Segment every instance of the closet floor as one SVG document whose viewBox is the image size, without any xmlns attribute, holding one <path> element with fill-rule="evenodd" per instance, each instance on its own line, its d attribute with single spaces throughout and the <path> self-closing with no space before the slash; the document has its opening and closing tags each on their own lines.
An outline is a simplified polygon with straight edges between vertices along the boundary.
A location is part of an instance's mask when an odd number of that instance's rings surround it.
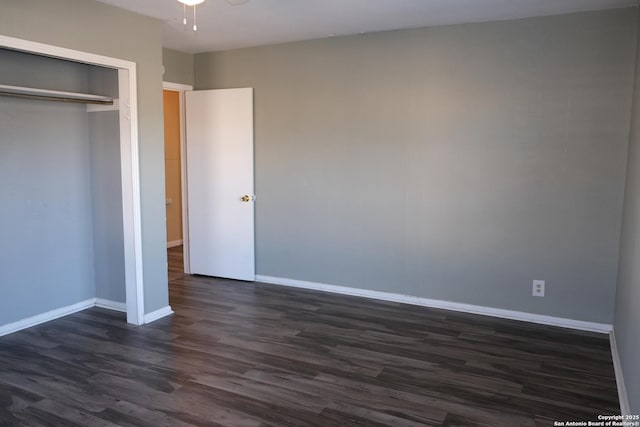
<svg viewBox="0 0 640 427">
<path fill-rule="evenodd" d="M 607 336 L 479 316 L 283 287 L 185 275 L 170 282 L 170 302 L 176 314 L 140 328 L 126 324 L 123 313 L 94 308 L 0 338 L 0 425 L 57 426 L 351 426 L 552 426 L 554 421 L 595 421 L 598 415 L 620 413 L 609 344 Z"/>
</svg>

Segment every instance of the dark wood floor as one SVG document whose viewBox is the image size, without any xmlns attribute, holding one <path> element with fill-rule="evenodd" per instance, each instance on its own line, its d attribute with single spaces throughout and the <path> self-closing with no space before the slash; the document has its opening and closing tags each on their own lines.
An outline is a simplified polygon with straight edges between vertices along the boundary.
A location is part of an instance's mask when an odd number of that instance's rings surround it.
<svg viewBox="0 0 640 427">
<path fill-rule="evenodd" d="M 171 281 L 181 277 L 185 276 L 184 271 L 184 262 L 183 245 L 174 247 L 167 249 L 168 263 L 168 279 L 171 283 Z"/>
<path fill-rule="evenodd" d="M 606 336 L 392 303 L 267 285 L 188 276 L 170 282 L 170 298 L 175 314 L 143 327 L 126 325 L 124 314 L 101 309 L 92 309 L 0 338 L 0 425 L 57 426 L 422 426 L 551 426 L 554 420 L 595 420 L 598 414 L 619 413 L 612 361 Z"/>
</svg>

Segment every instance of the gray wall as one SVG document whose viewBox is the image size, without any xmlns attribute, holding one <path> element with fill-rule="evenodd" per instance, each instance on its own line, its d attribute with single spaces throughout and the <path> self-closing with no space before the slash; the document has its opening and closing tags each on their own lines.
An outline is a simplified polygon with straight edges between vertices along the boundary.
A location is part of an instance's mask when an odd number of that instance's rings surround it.
<svg viewBox="0 0 640 427">
<path fill-rule="evenodd" d="M 93 226 L 94 267 L 95 275 L 95 297 L 125 303 L 126 299 L 122 203 L 122 197 L 119 116 L 119 111 L 87 113 L 89 124 L 90 161 Z M 118 97 L 118 74 L 116 70 L 99 67 L 89 67 L 89 93 Z"/>
<path fill-rule="evenodd" d="M 118 112 L 87 113 L 86 105 L 0 97 L 0 191 L 5 201 L 0 210 L 1 238 L 9 244 L 0 249 L 0 269 L 4 286 L 0 309 L 0 325 L 96 297 L 125 303 L 125 290 Z M 118 90 L 117 71 L 109 69 L 0 49 L 0 81 L 8 84 L 93 93 L 116 97 Z"/>
<path fill-rule="evenodd" d="M 145 312 L 149 313 L 166 306 L 168 302 L 168 293 L 166 259 L 166 233 L 165 226 L 163 141 L 161 25 L 159 21 L 96 2 L 83 0 L 3 0 L 0 4 L 0 34 L 133 61 L 137 64 L 138 109 L 141 182 L 142 240 L 143 269 L 145 293 Z"/>
<path fill-rule="evenodd" d="M 87 114 L 85 105 L 46 102 L 5 97 L 0 97 L 0 192 L 3 201 L 0 205 L 0 280 L 3 295 L 0 299 L 0 325 L 5 324 L 94 297 L 92 216 Z M 73 91 L 86 91 L 88 84 L 87 66 L 12 52 L 0 49 L 0 79 L 3 83 Z M 46 74 L 38 71 L 47 70 Z"/>
<path fill-rule="evenodd" d="M 184 84 L 194 86 L 194 55 L 192 54 L 166 48 L 163 48 L 163 61 L 164 71 L 163 80 L 169 82 Z"/>
<path fill-rule="evenodd" d="M 255 125 L 257 269 L 258 274 L 356 287 L 597 322 L 612 323 L 633 77 L 636 18 L 634 9 L 372 34 L 195 55 L 196 89 L 255 87 Z M 538 299 L 531 296 L 532 279 L 546 279 L 548 296 Z"/>
<path fill-rule="evenodd" d="M 640 62 L 636 54 L 636 79 L 630 141 L 628 156 L 627 176 L 621 240 L 619 272 L 615 314 L 614 330 L 625 377 L 625 382 L 630 402 L 631 414 L 640 414 L 640 369 L 638 365 L 640 358 L 640 182 Z M 637 45 L 640 46 L 640 38 Z"/>
<path fill-rule="evenodd" d="M 119 115 L 117 111 L 110 112 L 88 113 L 90 136 L 91 188 L 93 221 L 94 247 L 95 289 L 96 297 L 118 302 L 126 303 L 126 289 L 125 276 L 121 181 L 119 123 Z"/>
</svg>

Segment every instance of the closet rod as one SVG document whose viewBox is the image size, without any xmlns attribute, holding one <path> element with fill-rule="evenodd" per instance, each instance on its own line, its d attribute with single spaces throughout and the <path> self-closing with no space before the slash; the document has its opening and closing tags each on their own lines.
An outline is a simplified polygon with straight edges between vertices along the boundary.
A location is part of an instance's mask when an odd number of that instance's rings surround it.
<svg viewBox="0 0 640 427">
<path fill-rule="evenodd" d="M 7 96 L 32 99 L 52 101 L 90 104 L 113 105 L 113 98 L 104 96 L 83 93 L 59 91 L 52 90 L 0 84 L 0 96 Z"/>
</svg>

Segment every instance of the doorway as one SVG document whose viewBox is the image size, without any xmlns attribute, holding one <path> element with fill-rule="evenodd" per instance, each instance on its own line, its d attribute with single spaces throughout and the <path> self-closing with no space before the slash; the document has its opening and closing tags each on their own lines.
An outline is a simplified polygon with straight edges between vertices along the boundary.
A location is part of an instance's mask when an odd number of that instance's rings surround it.
<svg viewBox="0 0 640 427">
<path fill-rule="evenodd" d="M 164 131 L 165 155 L 165 193 L 168 275 L 169 282 L 180 278 L 189 273 L 188 263 L 188 219 L 185 205 L 186 187 L 185 163 L 184 158 L 185 126 L 184 92 L 193 90 L 191 86 L 164 82 L 163 87 Z"/>
<path fill-rule="evenodd" d="M 234 88 L 192 91 L 186 94 L 186 128 L 188 140 L 186 154 L 188 184 L 189 242 L 190 270 L 195 274 L 246 281 L 255 281 L 254 139 L 253 110 L 253 88 Z"/>
<path fill-rule="evenodd" d="M 253 129 L 253 88 L 242 88 L 193 91 L 191 86 L 164 82 L 165 114 L 165 147 L 167 227 L 168 273 L 170 282 L 189 273 L 249 281 L 255 280 L 255 255 Z M 182 235 L 179 234 L 180 221 L 177 217 L 181 208 Z M 175 191 L 178 187 L 182 190 L 180 195 Z M 180 149 L 178 154 L 177 143 L 178 137 Z M 187 132 L 189 141 L 187 150 Z"/>
</svg>

